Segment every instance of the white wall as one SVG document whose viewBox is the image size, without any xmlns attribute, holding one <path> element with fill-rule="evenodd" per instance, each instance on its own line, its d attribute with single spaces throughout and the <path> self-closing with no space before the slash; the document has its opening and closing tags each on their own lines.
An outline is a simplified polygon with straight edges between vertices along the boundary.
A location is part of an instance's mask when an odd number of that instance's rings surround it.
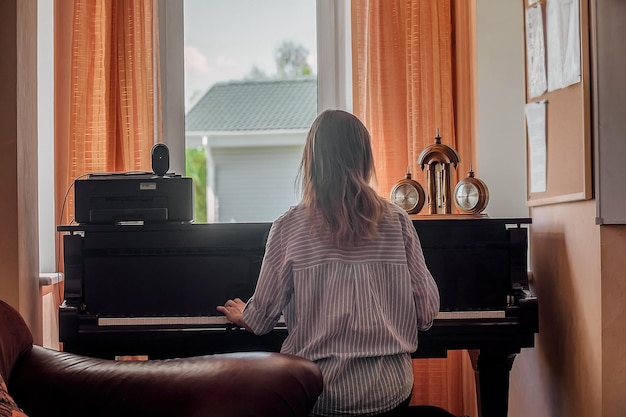
<svg viewBox="0 0 626 417">
<path fill-rule="evenodd" d="M 38 195 L 40 272 L 56 272 L 55 251 L 55 229 L 56 225 L 54 209 L 54 73 L 53 61 L 54 55 L 54 36 L 53 29 L 54 13 L 53 6 L 54 0 L 38 0 L 37 6 L 38 24 L 37 42 L 38 114 Z"/>
<path fill-rule="evenodd" d="M 161 106 L 163 126 L 163 142 L 169 147 L 170 171 L 179 174 L 185 174 L 185 126 L 184 105 L 185 101 L 184 92 L 184 52 L 182 47 L 184 36 L 184 15 L 183 0 L 159 0 L 155 3 L 158 4 L 160 60 L 161 94 Z"/>
<path fill-rule="evenodd" d="M 476 15 L 477 39 L 477 81 L 478 85 L 477 144 L 478 166 L 474 168 L 475 174 L 488 184 L 490 199 L 486 212 L 491 217 L 529 217 L 529 210 L 526 206 L 526 158 L 524 105 L 525 101 L 525 72 L 523 7 L 519 1 L 505 0 L 477 0 Z"/>
</svg>

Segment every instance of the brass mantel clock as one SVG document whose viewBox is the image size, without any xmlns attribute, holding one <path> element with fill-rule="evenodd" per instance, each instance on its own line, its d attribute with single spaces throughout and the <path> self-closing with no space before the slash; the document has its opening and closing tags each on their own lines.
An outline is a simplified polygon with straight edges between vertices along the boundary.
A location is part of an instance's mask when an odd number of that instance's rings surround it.
<svg viewBox="0 0 626 417">
<path fill-rule="evenodd" d="M 482 213 L 486 208 L 489 201 L 489 192 L 486 184 L 474 175 L 471 165 L 467 177 L 460 180 L 452 191 L 451 187 L 452 169 L 456 169 L 460 161 L 459 155 L 455 149 L 442 143 L 438 128 L 435 143 L 428 146 L 420 153 L 417 162 L 424 171 L 427 166 L 427 187 L 423 187 L 416 181 L 411 178 L 410 165 L 407 169 L 406 177 L 395 184 L 390 195 L 391 200 L 410 214 L 418 214 L 427 200 L 428 206 L 428 214 L 441 218 L 455 218 L 484 217 Z M 452 200 L 458 209 L 458 213 L 452 213 Z"/>
<path fill-rule="evenodd" d="M 406 177 L 398 182 L 391 191 L 390 198 L 393 202 L 405 210 L 409 214 L 416 214 L 420 212 L 424 205 L 425 201 L 425 192 L 421 184 L 411 178 L 410 165 L 407 169 Z"/>
<path fill-rule="evenodd" d="M 452 214 L 451 177 L 451 171 L 452 167 L 457 168 L 460 158 L 456 150 L 449 146 L 442 144 L 438 128 L 435 143 L 428 146 L 422 151 L 418 158 L 417 162 L 423 170 L 427 166 L 428 214 Z"/>
<path fill-rule="evenodd" d="M 475 177 L 471 165 L 467 177 L 459 181 L 456 186 L 454 192 L 455 204 L 462 213 L 471 214 L 479 214 L 486 208 L 489 200 L 489 193 L 486 184 L 480 179 Z"/>
</svg>

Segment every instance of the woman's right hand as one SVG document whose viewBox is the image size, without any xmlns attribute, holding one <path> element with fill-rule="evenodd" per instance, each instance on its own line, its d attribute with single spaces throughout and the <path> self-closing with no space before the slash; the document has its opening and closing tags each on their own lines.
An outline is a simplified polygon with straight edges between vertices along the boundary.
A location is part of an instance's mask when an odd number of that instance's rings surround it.
<svg viewBox="0 0 626 417">
<path fill-rule="evenodd" d="M 230 299 L 222 306 L 217 306 L 217 311 L 225 315 L 228 320 L 239 327 L 248 328 L 243 320 L 243 311 L 246 305 L 246 303 L 239 298 Z"/>
</svg>

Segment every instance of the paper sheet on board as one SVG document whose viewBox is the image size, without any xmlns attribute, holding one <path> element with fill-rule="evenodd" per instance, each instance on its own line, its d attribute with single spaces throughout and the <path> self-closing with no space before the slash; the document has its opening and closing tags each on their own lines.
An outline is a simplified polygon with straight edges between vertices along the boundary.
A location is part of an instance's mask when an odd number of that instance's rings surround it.
<svg viewBox="0 0 626 417">
<path fill-rule="evenodd" d="M 553 91 L 580 82 L 581 78 L 581 69 L 580 58 L 581 54 L 580 35 L 580 6 L 578 0 L 548 0 L 546 6 L 547 64 L 548 91 Z"/>
<path fill-rule="evenodd" d="M 537 97 L 543 94 L 547 88 L 545 61 L 545 52 L 542 8 L 537 5 L 530 8 L 526 9 L 526 41 L 527 79 L 528 93 L 531 98 Z"/>
<path fill-rule="evenodd" d="M 529 149 L 529 169 L 530 173 L 529 177 L 530 185 L 529 189 L 531 193 L 542 192 L 546 192 L 547 174 L 546 130 L 546 101 L 531 103 L 526 104 L 525 110 L 527 125 L 527 129 Z"/>
</svg>

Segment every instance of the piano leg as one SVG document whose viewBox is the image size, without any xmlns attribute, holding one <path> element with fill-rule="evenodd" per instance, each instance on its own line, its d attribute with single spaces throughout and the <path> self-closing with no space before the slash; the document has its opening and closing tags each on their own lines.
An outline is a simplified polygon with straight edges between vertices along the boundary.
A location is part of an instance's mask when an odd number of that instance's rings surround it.
<svg viewBox="0 0 626 417">
<path fill-rule="evenodd" d="M 509 377 L 513 362 L 518 352 L 512 352 L 490 351 L 481 350 L 480 352 L 470 351 L 470 355 L 477 378 L 478 413 L 480 417 L 506 417 L 508 413 Z"/>
</svg>

